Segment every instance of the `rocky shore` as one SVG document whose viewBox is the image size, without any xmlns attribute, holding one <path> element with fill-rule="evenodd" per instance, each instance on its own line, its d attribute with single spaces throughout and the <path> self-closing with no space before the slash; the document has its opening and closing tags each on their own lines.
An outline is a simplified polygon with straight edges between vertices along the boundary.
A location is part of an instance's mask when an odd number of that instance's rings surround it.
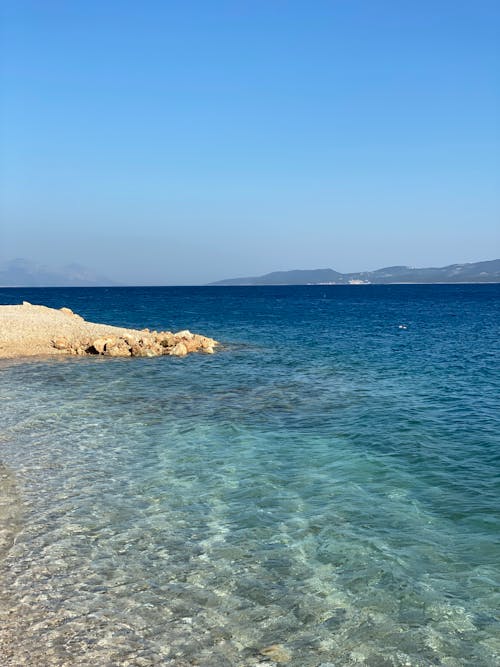
<svg viewBox="0 0 500 667">
<path fill-rule="evenodd" d="M 88 322 L 68 308 L 55 309 L 23 302 L 22 305 L 0 305 L 0 358 L 46 355 L 67 354 L 83 356 L 90 355 L 98 355 L 112 357 L 152 357 L 166 355 L 183 357 L 192 352 L 200 352 L 212 354 L 218 343 L 214 339 L 185 330 L 175 333 L 168 331 L 152 331 L 148 329 L 136 330 Z"/>
</svg>

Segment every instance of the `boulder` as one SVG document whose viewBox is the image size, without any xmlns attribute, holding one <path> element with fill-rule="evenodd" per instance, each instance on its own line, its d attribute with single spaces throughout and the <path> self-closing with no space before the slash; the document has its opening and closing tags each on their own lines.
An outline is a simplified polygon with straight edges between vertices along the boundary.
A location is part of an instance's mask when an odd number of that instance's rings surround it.
<svg viewBox="0 0 500 667">
<path fill-rule="evenodd" d="M 149 356 L 149 352 L 147 348 L 143 346 L 142 346 L 137 342 L 135 344 L 130 345 L 130 350 L 131 356 L 136 357 L 145 357 Z"/>
<path fill-rule="evenodd" d="M 105 356 L 118 357 L 127 357 L 131 356 L 131 351 L 130 347 L 122 338 L 118 338 L 112 342 L 106 344 L 104 352 Z"/>
<path fill-rule="evenodd" d="M 170 355 L 179 356 L 186 356 L 188 352 L 186 345 L 182 342 L 178 342 L 169 352 Z"/>
<path fill-rule="evenodd" d="M 181 331 L 180 331 L 175 334 L 175 338 L 179 339 L 183 339 L 190 340 L 193 338 L 194 334 L 193 334 L 188 330 L 183 330 Z"/>
<path fill-rule="evenodd" d="M 188 353 L 194 352 L 200 349 L 200 343 L 194 335 L 190 340 L 186 339 L 179 341 L 181 344 L 185 345 L 186 349 Z"/>
<path fill-rule="evenodd" d="M 165 348 L 175 346 L 176 342 L 176 337 L 170 332 L 162 332 L 156 337 L 160 345 Z"/>
<path fill-rule="evenodd" d="M 200 340 L 200 348 L 204 353 L 209 354 L 214 354 L 214 348 L 219 344 L 214 339 L 203 336 L 199 336 Z"/>
<path fill-rule="evenodd" d="M 106 338 L 100 338 L 96 339 L 92 342 L 92 346 L 95 350 L 97 354 L 104 354 L 107 345 L 111 345 L 111 346 L 115 343 L 117 339 L 113 337 Z M 92 353 L 92 351 L 89 352 Z"/>
</svg>

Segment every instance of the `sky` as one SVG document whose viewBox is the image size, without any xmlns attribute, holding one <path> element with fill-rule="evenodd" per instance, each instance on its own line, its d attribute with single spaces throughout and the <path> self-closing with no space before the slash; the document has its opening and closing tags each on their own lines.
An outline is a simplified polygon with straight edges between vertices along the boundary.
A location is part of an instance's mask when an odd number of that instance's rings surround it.
<svg viewBox="0 0 500 667">
<path fill-rule="evenodd" d="M 0 261 L 22 257 L 55 266 L 77 261 L 118 281 L 134 284 L 199 284 L 230 277 L 259 275 L 273 270 L 331 268 L 344 272 L 376 269 L 387 265 L 435 266 L 500 257 L 500 2 L 493 0 L 146 0 L 4 0 L 1 5 Z"/>
</svg>

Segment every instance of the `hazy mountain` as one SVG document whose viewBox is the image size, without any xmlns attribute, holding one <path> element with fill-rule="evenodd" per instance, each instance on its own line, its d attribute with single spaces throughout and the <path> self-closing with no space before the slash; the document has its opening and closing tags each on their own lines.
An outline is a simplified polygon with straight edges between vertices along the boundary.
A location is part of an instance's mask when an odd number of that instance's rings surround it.
<svg viewBox="0 0 500 667">
<path fill-rule="evenodd" d="M 331 269 L 317 269 L 315 270 L 302 270 L 280 271 L 270 273 L 263 276 L 222 280 L 211 285 L 269 285 L 292 284 L 326 283 L 331 282 L 344 282 L 344 275 Z"/>
<path fill-rule="evenodd" d="M 85 286 L 111 285 L 116 284 L 107 277 L 95 273 L 80 264 L 73 263 L 58 269 L 41 265 L 29 260 L 19 258 L 0 264 L 0 286 L 5 287 Z"/>
<path fill-rule="evenodd" d="M 330 269 L 298 270 L 274 272 L 258 277 L 239 278 L 222 280 L 211 284 L 216 285 L 285 285 L 308 284 L 357 284 L 361 283 L 380 284 L 415 283 L 477 283 L 500 282 L 500 259 L 464 264 L 455 264 L 439 268 L 416 268 L 404 266 L 396 266 L 388 267 L 369 272 L 349 273 L 343 274 Z"/>
</svg>

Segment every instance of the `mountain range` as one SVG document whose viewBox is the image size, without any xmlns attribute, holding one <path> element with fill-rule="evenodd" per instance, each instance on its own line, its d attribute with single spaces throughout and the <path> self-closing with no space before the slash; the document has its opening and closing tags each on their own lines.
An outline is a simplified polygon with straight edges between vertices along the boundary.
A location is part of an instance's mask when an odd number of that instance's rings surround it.
<svg viewBox="0 0 500 667">
<path fill-rule="evenodd" d="M 341 273 L 330 268 L 307 270 L 278 271 L 255 277 L 233 278 L 210 283 L 215 286 L 246 285 L 290 285 L 323 284 L 348 285 L 365 284 L 486 283 L 500 283 L 500 259 L 495 260 L 451 265 L 439 268 L 416 268 L 405 266 L 393 266 L 371 271 L 352 273 Z M 0 263 L 0 287 L 93 286 L 110 286 L 119 284 L 108 277 L 97 273 L 80 264 L 73 263 L 57 269 L 21 258 Z"/>
<path fill-rule="evenodd" d="M 383 268 L 377 270 L 354 273 L 341 273 L 331 269 L 297 270 L 272 272 L 258 277 L 236 278 L 222 280 L 210 284 L 219 286 L 240 285 L 290 285 L 313 284 L 405 284 L 412 283 L 416 284 L 441 283 L 495 283 L 500 282 L 500 259 L 495 260 L 461 264 L 454 264 L 439 268 L 416 268 L 405 266 L 394 266 Z"/>
<path fill-rule="evenodd" d="M 107 286 L 117 284 L 105 276 L 100 275 L 85 267 L 76 263 L 69 264 L 59 269 L 54 269 L 23 258 L 18 258 L 0 264 L 0 287 L 26 287 L 71 286 Z"/>
</svg>

